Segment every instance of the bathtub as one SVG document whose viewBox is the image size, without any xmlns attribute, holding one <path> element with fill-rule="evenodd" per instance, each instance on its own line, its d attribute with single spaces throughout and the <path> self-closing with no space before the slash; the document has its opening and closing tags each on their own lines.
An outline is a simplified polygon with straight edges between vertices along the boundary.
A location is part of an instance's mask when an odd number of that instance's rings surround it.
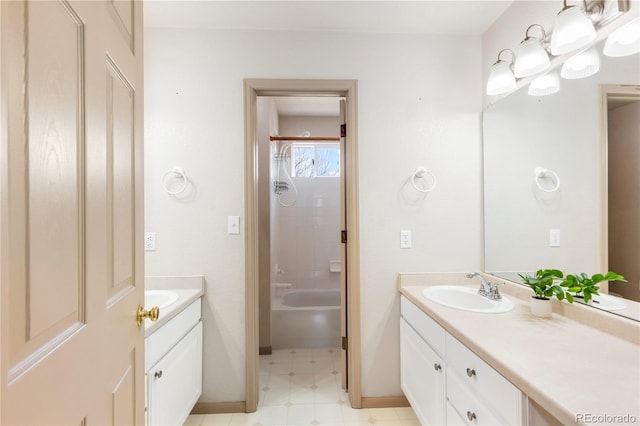
<svg viewBox="0 0 640 426">
<path fill-rule="evenodd" d="M 340 320 L 340 289 L 330 289 L 328 290 L 290 290 L 279 297 L 275 297 L 272 303 L 272 349 L 297 348 L 340 347 L 341 334 Z"/>
</svg>

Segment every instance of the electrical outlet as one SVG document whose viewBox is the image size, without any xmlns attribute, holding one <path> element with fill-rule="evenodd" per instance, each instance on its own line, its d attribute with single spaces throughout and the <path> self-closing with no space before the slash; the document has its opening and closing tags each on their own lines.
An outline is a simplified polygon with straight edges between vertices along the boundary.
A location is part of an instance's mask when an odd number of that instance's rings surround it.
<svg viewBox="0 0 640 426">
<path fill-rule="evenodd" d="M 145 251 L 155 251 L 156 249 L 156 233 L 154 232 L 145 232 L 144 237 L 144 247 Z"/>
<path fill-rule="evenodd" d="M 400 233 L 400 248 L 403 249 L 408 249 L 412 247 L 412 239 L 411 230 L 401 230 Z"/>
</svg>

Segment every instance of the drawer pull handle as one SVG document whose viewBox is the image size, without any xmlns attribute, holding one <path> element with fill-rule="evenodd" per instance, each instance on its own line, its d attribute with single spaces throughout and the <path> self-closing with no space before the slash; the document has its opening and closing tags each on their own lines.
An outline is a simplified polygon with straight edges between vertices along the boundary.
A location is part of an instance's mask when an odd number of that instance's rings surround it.
<svg viewBox="0 0 640 426">
<path fill-rule="evenodd" d="M 476 376 L 476 372 L 475 369 L 473 369 L 467 368 L 466 371 L 467 376 L 471 378 L 472 377 Z"/>
<path fill-rule="evenodd" d="M 435 363 L 434 365 L 434 369 L 437 371 L 440 371 L 442 368 L 440 364 L 439 363 Z"/>
<path fill-rule="evenodd" d="M 160 379 L 161 378 L 163 374 L 162 370 L 161 370 L 154 372 L 154 376 L 156 379 Z"/>
<path fill-rule="evenodd" d="M 477 419 L 476 414 L 473 412 L 467 411 L 467 417 L 469 421 L 473 421 Z"/>
</svg>

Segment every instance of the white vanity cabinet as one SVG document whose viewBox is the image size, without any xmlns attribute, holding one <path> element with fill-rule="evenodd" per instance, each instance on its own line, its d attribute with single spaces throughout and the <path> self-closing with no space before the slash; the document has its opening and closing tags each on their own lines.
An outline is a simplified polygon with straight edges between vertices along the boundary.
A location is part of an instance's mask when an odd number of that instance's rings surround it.
<svg viewBox="0 0 640 426">
<path fill-rule="evenodd" d="M 443 356 L 445 348 L 445 330 L 429 318 L 414 305 L 402 297 L 402 317 L 400 321 L 401 387 L 422 425 L 441 425 L 445 423 L 445 374 L 446 366 Z M 430 341 L 434 348 L 426 343 Z"/>
<path fill-rule="evenodd" d="M 202 338 L 201 299 L 199 298 L 187 307 L 145 339 L 146 355 L 146 398 L 147 402 L 146 417 L 147 425 L 176 425 L 183 424 L 201 394 L 202 388 Z"/>
<path fill-rule="evenodd" d="M 402 295 L 401 302 L 400 336 L 401 366 L 401 386 L 422 425 L 436 424 L 441 425 L 522 425 L 522 394 L 519 390 Z"/>
</svg>

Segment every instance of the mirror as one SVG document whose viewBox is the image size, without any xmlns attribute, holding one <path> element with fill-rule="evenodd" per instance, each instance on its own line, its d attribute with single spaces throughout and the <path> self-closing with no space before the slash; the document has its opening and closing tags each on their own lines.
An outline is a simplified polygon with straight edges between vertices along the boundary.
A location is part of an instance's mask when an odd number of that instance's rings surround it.
<svg viewBox="0 0 640 426">
<path fill-rule="evenodd" d="M 624 293 L 637 298 L 639 284 L 636 270 L 631 274 L 614 268 L 615 262 L 609 260 L 608 254 L 621 258 L 620 252 L 608 245 L 618 237 L 610 236 L 606 213 L 613 207 L 604 207 L 617 190 L 607 190 L 606 182 L 616 178 L 608 178 L 608 170 L 635 169 L 635 180 L 632 184 L 637 197 L 640 187 L 638 179 L 638 140 L 636 136 L 634 150 L 622 155 L 618 152 L 610 157 L 614 164 L 607 166 L 607 140 L 606 117 L 611 116 L 604 107 L 615 108 L 640 100 L 640 54 L 613 59 L 602 55 L 602 41 L 596 45 L 601 60 L 600 71 L 593 76 L 575 80 L 560 79 L 560 92 L 547 96 L 535 97 L 527 94 L 527 85 L 485 109 L 483 116 L 485 271 L 513 282 L 521 283 L 518 273 L 531 273 L 540 268 L 556 268 L 568 273 L 594 273 L 612 270 L 626 276 L 629 282 L 620 284 L 635 291 Z M 621 234 L 634 237 L 636 252 L 628 252 L 632 248 L 629 244 L 624 251 L 639 263 L 640 217 L 636 211 Z M 611 312 L 640 320 L 640 303 L 620 298 L 625 308 L 606 306 Z M 629 124 L 637 131 L 640 116 Z M 620 123 L 611 126 L 620 133 Z M 618 295 L 624 292 L 612 285 Z M 611 85 L 627 85 L 622 89 Z M 610 220 L 617 215 L 608 214 Z M 623 97 L 616 92 L 626 92 Z"/>
</svg>

